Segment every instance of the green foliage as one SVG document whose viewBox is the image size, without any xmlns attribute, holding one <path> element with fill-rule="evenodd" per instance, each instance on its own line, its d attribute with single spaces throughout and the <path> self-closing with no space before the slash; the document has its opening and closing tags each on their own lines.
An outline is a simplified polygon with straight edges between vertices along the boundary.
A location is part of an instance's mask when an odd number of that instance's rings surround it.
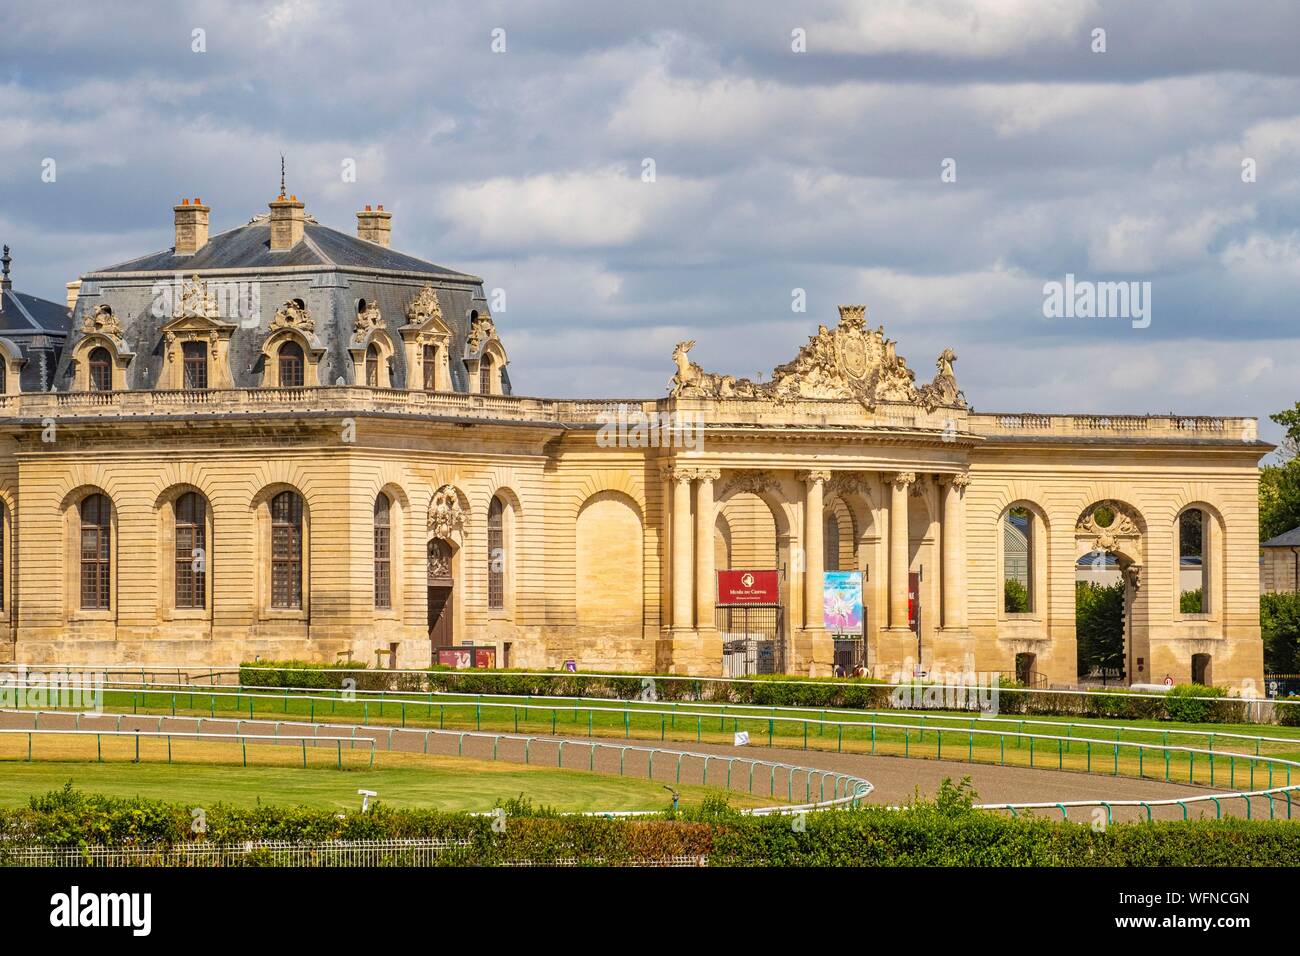
<svg viewBox="0 0 1300 956">
<path fill-rule="evenodd" d="M 1004 613 L 1027 613 L 1029 609 L 1029 595 L 1025 584 L 1014 578 L 1007 578 L 1004 582 Z"/>
<path fill-rule="evenodd" d="M 1225 691 L 1221 688 L 1204 686 L 1197 684 L 1180 684 L 1171 687 L 1165 697 L 1166 709 L 1169 719 L 1182 722 L 1197 723 L 1214 720 L 1217 713 L 1218 704 L 1216 700 L 1207 698 L 1220 698 L 1225 696 Z"/>
<path fill-rule="evenodd" d="M 243 662 L 240 667 L 240 682 L 246 686 L 303 688 L 308 689 L 340 689 L 345 678 L 355 679 L 357 689 L 369 689 L 366 671 L 367 666 L 364 662 L 349 661 L 332 664 L 292 660 Z"/>
<path fill-rule="evenodd" d="M 1203 613 L 1203 596 L 1202 589 L 1198 589 L 1180 592 L 1180 613 L 1185 614 L 1194 614 Z"/>
<path fill-rule="evenodd" d="M 36 844 L 69 847 L 150 847 L 165 864 L 168 847 L 193 841 L 226 844 L 273 840 L 291 843 L 385 839 L 441 838 L 468 842 L 448 850 L 440 862 L 452 865 L 492 865 L 573 861 L 594 866 L 705 855 L 714 866 L 1300 866 L 1300 828 L 1286 821 L 1207 820 L 1114 824 L 1099 832 L 1082 824 L 973 810 L 974 795 L 967 778 L 957 784 L 945 779 L 935 800 L 916 800 L 898 811 L 879 806 L 806 814 L 797 828 L 785 814 L 757 817 L 739 814 L 722 797 L 674 817 L 608 818 L 558 815 L 536 810 L 524 800 L 507 802 L 508 826 L 496 833 L 490 817 L 373 805 L 368 813 L 265 806 L 243 810 L 220 805 L 208 808 L 206 833 L 193 833 L 187 806 L 141 799 L 121 800 L 79 793 L 70 787 L 32 800 L 29 807 L 0 811 L 0 864 L 12 848 Z M 248 866 L 273 863 L 269 854 L 249 856 Z"/>
<path fill-rule="evenodd" d="M 1294 457 L 1300 449 L 1300 401 L 1293 408 L 1270 416 L 1271 420 L 1284 427 L 1285 433 L 1282 443 L 1283 452 L 1291 457 L 1277 465 L 1261 467 L 1259 487 L 1259 512 L 1261 541 L 1274 537 L 1300 525 L 1300 459 Z"/>
<path fill-rule="evenodd" d="M 1278 723 L 1283 726 L 1300 726 L 1300 696 L 1293 695 L 1282 699 L 1293 702 L 1291 706 L 1285 706 L 1277 708 L 1278 714 Z"/>
<path fill-rule="evenodd" d="M 1076 582 L 1076 628 L 1078 663 L 1080 673 L 1087 673 L 1092 667 L 1123 668 L 1123 630 L 1124 590 L 1122 582 L 1106 586 L 1091 582 Z"/>
<path fill-rule="evenodd" d="M 437 669 L 411 672 L 360 669 L 329 675 L 319 673 L 330 665 L 276 662 L 277 670 L 259 672 L 260 686 L 337 687 L 341 677 L 354 676 L 359 690 L 389 690 L 422 693 L 433 691 L 527 697 L 567 697 L 667 703 L 701 701 L 716 703 L 820 709 L 893 710 L 894 687 L 870 678 L 810 678 L 791 675 L 761 675 L 740 680 L 703 680 L 661 675 L 600 675 L 521 671 Z M 1205 713 L 1206 717 L 1174 717 L 1162 695 L 1140 695 L 1119 689 L 1107 694 L 1076 695 L 1033 691 L 1004 677 L 1000 679 L 999 710 L 1005 714 L 1088 717 L 1133 720 L 1202 720 L 1206 722 L 1243 723 L 1257 719 L 1247 704 L 1237 699 L 1219 699 L 1201 709 L 1181 707 L 1179 714 Z M 1123 604 L 1122 585 L 1104 587 L 1081 581 L 1078 586 L 1080 665 L 1118 666 L 1122 659 L 1122 633 L 1117 622 Z M 250 676 L 254 673 L 245 664 L 240 672 Z M 1221 689 L 1210 693 L 1222 698 Z"/>
<path fill-rule="evenodd" d="M 1260 599 L 1261 627 L 1264 646 L 1265 672 L 1271 674 L 1291 674 L 1300 673 L 1300 592 L 1262 593 Z"/>
</svg>

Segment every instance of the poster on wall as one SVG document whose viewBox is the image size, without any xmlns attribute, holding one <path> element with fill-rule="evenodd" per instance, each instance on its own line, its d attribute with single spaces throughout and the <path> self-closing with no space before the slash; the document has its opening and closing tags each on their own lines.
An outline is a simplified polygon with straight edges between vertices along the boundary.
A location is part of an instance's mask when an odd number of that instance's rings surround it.
<svg viewBox="0 0 1300 956">
<path fill-rule="evenodd" d="M 779 582 L 779 573 L 775 570 L 718 570 L 717 575 L 717 583 L 718 591 L 717 604 L 724 606 L 749 605 L 776 605 L 780 603 Z"/>
<path fill-rule="evenodd" d="M 864 609 L 862 587 L 862 573 L 858 571 L 833 571 L 824 573 L 823 591 L 824 597 L 824 628 L 834 634 L 861 634 L 863 630 Z"/>
<path fill-rule="evenodd" d="M 454 647 L 444 647 L 438 649 L 438 662 L 440 666 L 462 669 L 472 668 L 473 664 L 472 649 L 466 649 Z"/>
</svg>

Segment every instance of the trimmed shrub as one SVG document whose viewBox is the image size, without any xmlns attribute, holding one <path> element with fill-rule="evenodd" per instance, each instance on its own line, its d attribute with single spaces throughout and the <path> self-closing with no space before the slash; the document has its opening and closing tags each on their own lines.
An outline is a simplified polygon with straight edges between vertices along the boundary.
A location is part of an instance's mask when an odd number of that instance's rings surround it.
<svg viewBox="0 0 1300 956">
<path fill-rule="evenodd" d="M 12 849 L 29 846 L 143 848 L 163 854 L 172 846 L 193 842 L 237 844 L 249 841 L 306 842 L 436 838 L 468 841 L 447 851 L 439 862 L 451 865 L 498 865 L 517 862 L 548 863 L 569 860 L 596 865 L 703 855 L 714 866 L 1300 866 L 1300 828 L 1287 821 L 1208 820 L 1114 824 L 1099 832 L 1084 824 L 1042 818 L 1012 817 L 971 809 L 973 795 L 966 781 L 957 785 L 945 780 L 935 801 L 917 799 L 899 811 L 877 806 L 809 814 L 801 832 L 784 816 L 749 817 L 734 811 L 720 796 L 676 815 L 630 819 L 559 815 L 534 809 L 524 801 L 509 802 L 510 824 L 497 834 L 489 817 L 373 804 L 369 812 L 266 806 L 241 809 L 217 804 L 206 813 L 207 833 L 193 834 L 187 805 L 84 794 L 70 788 L 32 799 L 28 807 L 0 810 L 0 864 Z M 247 865 L 271 862 L 253 855 Z"/>
<path fill-rule="evenodd" d="M 1216 712 L 1217 701 L 1203 699 L 1224 697 L 1224 689 L 1193 684 L 1180 684 L 1171 687 L 1165 698 L 1165 708 L 1168 719 L 1181 722 L 1198 723 L 1215 719 L 1219 716 Z"/>
</svg>

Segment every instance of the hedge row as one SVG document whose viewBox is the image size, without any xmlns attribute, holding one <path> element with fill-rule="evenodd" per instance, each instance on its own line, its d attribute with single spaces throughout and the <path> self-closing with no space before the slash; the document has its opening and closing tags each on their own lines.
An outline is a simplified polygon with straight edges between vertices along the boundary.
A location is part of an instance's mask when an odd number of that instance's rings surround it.
<svg viewBox="0 0 1300 956">
<path fill-rule="evenodd" d="M 353 678 L 357 689 L 422 693 L 431 691 L 518 696 L 602 698 L 616 700 L 703 701 L 749 705 L 839 709 L 887 710 L 894 707 L 895 688 L 870 678 L 809 678 L 785 675 L 764 675 L 740 681 L 704 680 L 662 675 L 604 676 L 504 670 L 458 670 L 443 668 L 409 672 L 370 670 L 355 662 L 333 665 L 291 661 L 268 661 L 241 664 L 241 683 L 258 686 L 338 689 L 345 678 Z M 1166 695 L 1139 694 L 1120 689 L 1104 694 L 1066 694 L 1029 690 L 1005 681 L 999 687 L 998 711 L 1005 715 L 1082 717 L 1130 720 L 1165 720 L 1196 723 L 1253 723 L 1265 719 L 1259 704 L 1225 696 L 1223 689 L 1190 684 L 1176 686 Z M 1279 722 L 1300 725 L 1300 707 L 1277 708 Z M 910 697 L 923 703 L 924 693 L 918 689 Z"/>
<path fill-rule="evenodd" d="M 206 810 L 206 834 L 195 836 L 189 807 L 154 800 L 109 798 L 65 789 L 32 800 L 29 807 L 0 811 L 0 865 L 15 846 L 166 848 L 200 839 L 223 844 L 273 840 L 300 843 L 334 840 L 441 838 L 469 841 L 447 852 L 442 862 L 453 865 L 495 865 L 512 862 L 546 863 L 567 858 L 594 864 L 662 860 L 683 855 L 706 856 L 713 866 L 1300 866 L 1300 828 L 1289 822 L 1235 820 L 1114 824 L 1099 833 L 1087 825 L 1046 819 L 1014 818 L 972 810 L 969 793 L 946 780 L 936 801 L 918 801 L 900 812 L 877 807 L 807 815 L 797 828 L 790 817 L 747 817 L 716 801 L 684 813 L 653 818 L 619 819 L 559 815 L 518 802 L 508 807 L 504 832 L 495 832 L 490 818 L 415 809 L 392 809 L 379 802 L 367 813 L 266 806 L 236 808 L 219 805 Z"/>
</svg>

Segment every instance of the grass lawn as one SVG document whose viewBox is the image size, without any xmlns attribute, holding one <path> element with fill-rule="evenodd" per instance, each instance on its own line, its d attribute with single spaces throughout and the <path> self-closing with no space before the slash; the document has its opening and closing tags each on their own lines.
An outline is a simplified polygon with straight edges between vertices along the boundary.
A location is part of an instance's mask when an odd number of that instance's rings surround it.
<svg viewBox="0 0 1300 956">
<path fill-rule="evenodd" d="M 476 811 L 490 810 L 497 802 L 524 795 L 534 803 L 568 811 L 665 810 L 671 798 L 661 784 L 631 777 L 456 758 L 377 752 L 374 767 L 346 765 L 343 770 L 319 765 L 241 766 L 238 749 L 210 743 L 194 744 L 173 763 L 143 761 L 138 764 L 106 755 L 106 761 L 59 759 L 25 761 L 25 741 L 22 758 L 7 752 L 0 761 L 0 806 L 24 805 L 29 797 L 60 788 L 70 780 L 77 789 L 120 797 L 143 796 L 207 807 L 218 802 L 250 807 L 258 803 L 347 809 L 360 806 L 359 788 L 376 791 L 383 802 L 397 806 Z M 683 804 L 697 803 L 714 790 L 695 786 L 679 786 Z M 732 806 L 755 806 L 777 802 L 730 793 Z M 37 747 L 53 748 L 49 741 L 38 741 Z M 272 747 L 260 747 L 261 761 Z M 69 756 L 71 745 L 60 741 Z"/>
<path fill-rule="evenodd" d="M 386 696 L 358 694 L 358 700 L 344 700 L 326 691 L 308 695 L 268 688 L 240 694 L 209 694 L 197 688 L 191 693 L 110 691 L 105 694 L 106 711 L 358 723 L 377 725 L 656 740 L 687 745 L 693 741 L 729 744 L 735 731 L 748 731 L 753 745 L 953 759 L 1050 769 L 1072 769 L 1250 789 L 1300 782 L 1300 773 L 1250 759 L 1254 754 L 1300 760 L 1300 728 L 1269 725 L 1184 724 L 1160 721 L 1122 721 L 1100 718 L 1005 717 L 989 720 L 935 711 L 893 711 L 878 715 L 843 709 L 786 709 L 754 706 L 664 702 L 578 701 L 562 698 L 496 697 L 479 707 L 470 696 L 391 693 Z M 1216 759 L 1172 751 L 1167 762 L 1163 752 L 1122 745 L 1137 743 L 1215 749 Z M 1074 738 L 1061 742 L 997 737 L 988 731 L 1036 733 Z M 1233 739 L 1229 733 L 1281 738 L 1280 743 Z M 925 723 L 907 730 L 888 726 L 892 722 Z M 843 729 L 823 722 L 844 722 Z M 1083 736 L 1099 742 L 1082 743 Z"/>
</svg>

